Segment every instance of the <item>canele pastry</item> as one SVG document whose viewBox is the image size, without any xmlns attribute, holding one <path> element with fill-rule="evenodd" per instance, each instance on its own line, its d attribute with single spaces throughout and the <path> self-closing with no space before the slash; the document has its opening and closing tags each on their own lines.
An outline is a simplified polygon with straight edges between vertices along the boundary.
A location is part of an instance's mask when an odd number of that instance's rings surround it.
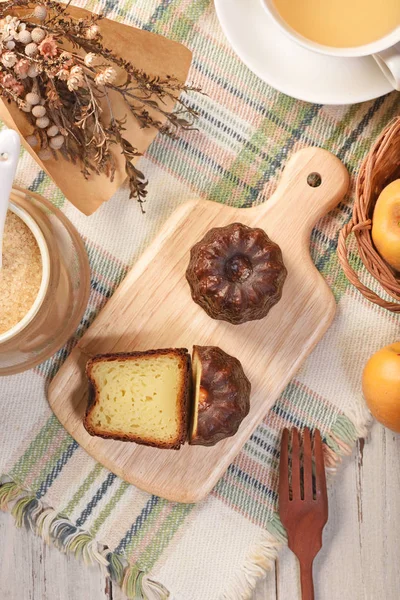
<svg viewBox="0 0 400 600">
<path fill-rule="evenodd" d="M 211 229 L 202 240 L 193 246 L 186 277 L 190 286 L 193 300 L 203 308 L 210 317 L 236 324 L 264 318 L 275 304 L 280 300 L 283 286 L 287 273 L 279 246 L 271 240 L 262 229 L 248 227 L 240 223 L 234 223 L 227 226 Z"/>
<path fill-rule="evenodd" d="M 211 346 L 204 347 L 194 345 L 192 361 L 193 392 L 194 396 L 192 411 L 191 428 L 189 436 L 189 444 L 211 446 L 223 439 L 234 435 L 249 411 L 251 385 L 244 372 L 240 361 L 217 347 Z"/>
</svg>

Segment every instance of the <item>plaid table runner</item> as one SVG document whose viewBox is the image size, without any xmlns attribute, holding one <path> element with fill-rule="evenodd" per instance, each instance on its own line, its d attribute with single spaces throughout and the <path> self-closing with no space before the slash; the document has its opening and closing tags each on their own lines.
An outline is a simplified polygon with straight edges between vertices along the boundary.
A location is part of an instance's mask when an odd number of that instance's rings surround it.
<svg viewBox="0 0 400 600">
<path fill-rule="evenodd" d="M 103 4 L 82 1 L 78 4 L 94 11 L 106 9 L 111 18 L 168 36 L 189 46 L 194 54 L 190 78 L 209 95 L 193 97 L 192 102 L 199 113 L 198 132 L 189 132 L 176 142 L 158 136 L 139 165 L 150 179 L 147 213 L 143 216 L 137 203 L 129 199 L 125 188 L 91 217 L 84 217 L 62 197 L 57 189 L 24 151 L 18 170 L 17 183 L 43 194 L 64 210 L 83 236 L 92 266 L 92 294 L 77 335 L 51 359 L 28 373 L 0 379 L 1 412 L 0 437 L 0 508 L 12 511 L 18 525 L 25 523 L 44 538 L 86 560 L 100 563 L 132 598 L 190 600 L 249 599 L 258 578 L 264 576 L 285 536 L 276 513 L 279 435 L 284 426 L 319 427 L 324 435 L 327 465 L 334 472 L 343 454 L 349 454 L 358 436 L 364 435 L 368 418 L 360 393 L 360 374 L 367 357 L 379 347 L 393 341 L 398 333 L 399 317 L 368 303 L 348 284 L 338 264 L 335 251 L 339 229 L 351 216 L 351 194 L 339 207 L 319 222 L 312 234 L 312 257 L 334 292 L 339 307 L 334 324 L 207 499 L 196 505 L 175 504 L 145 493 L 123 482 L 89 457 L 65 431 L 51 413 L 46 400 L 46 387 L 79 337 L 105 303 L 129 269 L 175 208 L 190 197 L 200 197 L 237 206 L 248 206 L 265 201 L 274 188 L 287 158 L 302 146 L 317 145 L 332 151 L 346 164 L 354 180 L 359 164 L 375 137 L 400 108 L 400 95 L 395 93 L 364 104 L 339 107 L 313 105 L 291 99 L 265 85 L 243 65 L 230 48 L 220 28 L 212 0 L 108 0 Z M 352 241 L 351 250 L 353 267 L 363 269 Z M 370 277 L 364 272 L 365 280 L 374 287 Z"/>
</svg>

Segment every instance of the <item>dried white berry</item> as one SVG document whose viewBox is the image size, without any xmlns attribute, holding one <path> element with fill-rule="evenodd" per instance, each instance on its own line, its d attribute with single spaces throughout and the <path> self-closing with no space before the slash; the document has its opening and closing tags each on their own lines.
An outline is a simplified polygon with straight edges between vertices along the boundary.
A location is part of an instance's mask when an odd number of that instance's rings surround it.
<svg viewBox="0 0 400 600">
<path fill-rule="evenodd" d="M 31 112 L 32 106 L 32 105 L 26 102 L 21 102 L 21 104 L 19 104 L 20 109 L 24 112 L 28 113 Z"/>
<path fill-rule="evenodd" d="M 30 135 L 26 137 L 26 140 L 31 147 L 35 147 L 38 145 L 38 141 L 35 135 Z"/>
<path fill-rule="evenodd" d="M 78 77 L 74 76 L 70 77 L 69 77 L 67 81 L 67 86 L 70 91 L 74 91 L 78 89 L 82 84 L 82 79 Z"/>
<path fill-rule="evenodd" d="M 32 41 L 37 43 L 39 44 L 46 36 L 46 32 L 42 29 L 38 27 L 37 27 L 32 30 L 31 35 Z"/>
<path fill-rule="evenodd" d="M 8 51 L 4 53 L 3 53 L 1 57 L 1 61 L 4 66 L 8 68 L 12 68 L 16 63 L 17 61 L 17 57 L 12 51 Z"/>
<path fill-rule="evenodd" d="M 9 41 L 5 44 L 7 49 L 9 50 L 13 50 L 15 47 L 15 43 L 12 39 L 11 41 Z"/>
<path fill-rule="evenodd" d="M 40 95 L 34 92 L 29 92 L 25 97 L 26 102 L 32 105 L 36 105 L 39 104 L 40 100 Z"/>
<path fill-rule="evenodd" d="M 56 73 L 56 77 L 61 80 L 63 81 L 67 81 L 70 76 L 70 72 L 66 69 L 61 69 Z"/>
<path fill-rule="evenodd" d="M 44 117 L 46 113 L 46 107 L 39 104 L 35 106 L 34 106 L 32 110 L 32 114 L 37 118 Z"/>
<path fill-rule="evenodd" d="M 46 101 L 45 97 L 44 99 L 43 97 L 40 101 L 40 103 L 43 107 L 45 105 Z"/>
<path fill-rule="evenodd" d="M 57 126 L 56 125 L 52 125 L 47 129 L 47 133 L 48 137 L 52 137 L 51 138 L 55 136 L 59 133 L 59 130 Z"/>
<path fill-rule="evenodd" d="M 56 136 L 51 138 L 49 142 L 50 147 L 56 150 L 60 149 L 64 143 L 64 136 L 60 135 L 58 135 Z"/>
<path fill-rule="evenodd" d="M 98 85 L 104 85 L 111 84 L 115 81 L 116 77 L 116 72 L 114 68 L 112 67 L 106 67 L 106 68 L 98 73 L 95 77 L 95 83 Z"/>
<path fill-rule="evenodd" d="M 83 77 L 83 72 L 82 67 L 76 65 L 71 68 L 70 72 L 72 76 L 75 76 L 80 78 Z"/>
<path fill-rule="evenodd" d="M 90 40 L 91 40 L 95 39 L 98 35 L 99 31 L 99 27 L 95 24 L 91 24 L 86 31 L 86 38 Z"/>
<path fill-rule="evenodd" d="M 26 55 L 31 57 L 36 55 L 38 51 L 38 47 L 36 43 L 32 42 L 25 46 L 25 53 Z"/>
<path fill-rule="evenodd" d="M 32 78 L 37 77 L 35 76 L 39 75 L 39 71 L 36 65 L 34 64 L 33 64 L 29 67 L 28 72 L 28 76 Z"/>
<path fill-rule="evenodd" d="M 43 21 L 45 20 L 47 15 L 47 11 L 46 7 L 42 5 L 39 5 L 35 7 L 34 12 L 34 17 L 38 19 L 39 21 Z"/>
<path fill-rule="evenodd" d="M 96 85 L 103 86 L 105 85 L 104 74 L 103 72 L 99 72 L 101 73 L 97 73 L 95 77 L 95 81 Z"/>
<path fill-rule="evenodd" d="M 50 150 L 46 148 L 39 151 L 38 154 L 39 158 L 44 161 L 47 160 L 51 159 L 53 155 L 52 154 Z"/>
<path fill-rule="evenodd" d="M 89 67 L 93 65 L 94 65 L 95 61 L 97 58 L 96 54 L 91 52 L 87 54 L 86 53 L 84 60 L 85 65 Z"/>
<path fill-rule="evenodd" d="M 44 129 L 48 127 L 50 123 L 50 119 L 46 116 L 44 116 L 37 119 L 36 120 L 36 126 L 41 129 Z"/>
<path fill-rule="evenodd" d="M 25 45 L 29 44 L 32 40 L 32 38 L 31 34 L 27 29 L 20 31 L 18 35 L 18 39 L 21 43 Z"/>
</svg>

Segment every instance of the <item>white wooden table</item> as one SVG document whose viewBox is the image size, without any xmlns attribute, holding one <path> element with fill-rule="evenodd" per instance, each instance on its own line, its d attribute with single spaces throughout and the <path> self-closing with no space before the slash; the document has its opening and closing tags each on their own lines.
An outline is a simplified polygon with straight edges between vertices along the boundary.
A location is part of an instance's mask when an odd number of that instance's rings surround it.
<svg viewBox="0 0 400 600">
<path fill-rule="evenodd" d="M 400 435 L 393 434 L 376 424 L 366 443 L 360 442 L 352 457 L 346 460 L 335 481 L 330 487 L 329 500 L 330 518 L 324 533 L 324 546 L 315 563 L 316 600 L 400 600 L 400 574 L 399 561 L 400 539 Z M 99 573 L 96 567 L 88 568 L 44 543 L 27 531 L 16 529 L 9 515 L 0 513 L 0 600 L 123 600 L 123 594 Z M 297 565 L 289 550 L 284 550 L 276 562 L 274 571 L 257 588 L 252 600 L 300 600 Z M 211 597 L 203 600 L 219 600 Z"/>
</svg>

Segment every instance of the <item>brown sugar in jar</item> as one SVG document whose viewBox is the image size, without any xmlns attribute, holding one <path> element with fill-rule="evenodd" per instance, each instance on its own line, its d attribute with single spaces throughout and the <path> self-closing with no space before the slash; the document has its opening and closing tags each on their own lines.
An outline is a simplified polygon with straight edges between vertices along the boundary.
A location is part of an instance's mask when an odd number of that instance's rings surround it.
<svg viewBox="0 0 400 600">
<path fill-rule="evenodd" d="M 9 212 L 7 217 L 6 264 L 0 279 L 0 377 L 17 374 L 32 368 L 54 355 L 76 331 L 87 306 L 90 290 L 90 270 L 87 253 L 82 240 L 75 228 L 67 218 L 53 203 L 36 193 L 14 186 L 9 197 Z"/>
<path fill-rule="evenodd" d="M 20 322 L 29 311 L 34 303 L 40 289 L 42 277 L 42 263 L 40 250 L 33 234 L 25 223 L 16 215 L 12 212 L 8 211 L 5 224 L 3 243 L 3 264 L 0 270 L 0 335 L 9 330 Z"/>
</svg>

